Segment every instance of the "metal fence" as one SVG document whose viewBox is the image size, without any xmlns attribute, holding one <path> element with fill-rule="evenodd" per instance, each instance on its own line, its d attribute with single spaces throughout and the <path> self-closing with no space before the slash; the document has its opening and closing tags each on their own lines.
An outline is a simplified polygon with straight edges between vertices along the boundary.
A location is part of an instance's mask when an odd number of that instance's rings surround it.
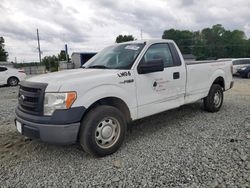
<svg viewBox="0 0 250 188">
<path fill-rule="evenodd" d="M 73 63 L 69 63 L 65 61 L 60 61 L 59 64 L 58 68 L 59 72 L 61 70 L 71 69 L 74 69 L 74 64 Z"/>
<path fill-rule="evenodd" d="M 29 67 L 25 67 L 21 68 L 25 71 L 25 73 L 29 75 L 30 74 L 42 74 L 46 73 L 46 67 L 44 66 L 27 66 Z"/>
</svg>

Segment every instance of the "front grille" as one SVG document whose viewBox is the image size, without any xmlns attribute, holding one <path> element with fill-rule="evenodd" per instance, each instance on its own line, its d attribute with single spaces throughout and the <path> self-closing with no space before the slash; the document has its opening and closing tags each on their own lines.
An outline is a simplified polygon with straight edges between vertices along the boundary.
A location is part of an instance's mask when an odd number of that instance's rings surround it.
<svg viewBox="0 0 250 188">
<path fill-rule="evenodd" d="M 47 84 L 42 83 L 38 83 L 32 82 L 24 81 L 20 83 L 20 85 L 18 97 L 19 104 L 18 106 L 21 111 L 31 114 L 36 115 L 42 115 L 43 113 L 43 102 L 44 94 Z"/>
<path fill-rule="evenodd" d="M 40 90 L 42 89 L 37 88 L 33 88 L 27 87 L 20 85 L 20 88 L 24 91 L 31 92 L 35 92 L 36 93 Z"/>
</svg>

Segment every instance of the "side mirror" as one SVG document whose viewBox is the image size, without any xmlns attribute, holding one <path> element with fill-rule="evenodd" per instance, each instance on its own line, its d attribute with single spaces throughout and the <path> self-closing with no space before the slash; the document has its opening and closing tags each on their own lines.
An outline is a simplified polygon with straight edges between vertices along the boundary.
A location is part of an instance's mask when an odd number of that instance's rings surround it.
<svg viewBox="0 0 250 188">
<path fill-rule="evenodd" d="M 155 72 L 159 72 L 164 70 L 164 63 L 162 59 L 158 59 L 154 60 L 151 60 L 141 64 L 140 63 L 137 69 L 139 74 L 145 74 Z"/>
</svg>

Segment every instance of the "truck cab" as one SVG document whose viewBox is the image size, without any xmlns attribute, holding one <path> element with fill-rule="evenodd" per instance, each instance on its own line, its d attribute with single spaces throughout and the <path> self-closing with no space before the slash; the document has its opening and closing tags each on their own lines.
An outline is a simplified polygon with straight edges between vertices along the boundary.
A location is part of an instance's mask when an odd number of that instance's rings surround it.
<svg viewBox="0 0 250 188">
<path fill-rule="evenodd" d="M 204 109 L 210 112 L 216 112 L 220 110 L 223 102 L 223 92 L 231 88 L 233 84 L 232 77 L 232 65 L 231 61 L 190 62 L 186 64 L 176 44 L 171 40 L 144 40 L 117 44 L 107 47 L 92 58 L 80 69 L 64 71 L 37 76 L 29 79 L 20 83 L 19 98 L 19 103 L 16 109 L 16 125 L 19 132 L 25 136 L 38 138 L 45 142 L 63 144 L 80 143 L 83 149 L 88 152 L 97 156 L 104 156 L 115 152 L 121 145 L 125 137 L 128 123 L 135 120 L 139 119 L 189 103 L 202 99 L 204 100 Z"/>
</svg>

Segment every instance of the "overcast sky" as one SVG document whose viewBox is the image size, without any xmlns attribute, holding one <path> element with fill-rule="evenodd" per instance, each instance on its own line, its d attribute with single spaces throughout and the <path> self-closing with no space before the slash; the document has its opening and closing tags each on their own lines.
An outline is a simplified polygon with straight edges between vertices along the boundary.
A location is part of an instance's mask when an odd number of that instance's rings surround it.
<svg viewBox="0 0 250 188">
<path fill-rule="evenodd" d="M 57 54 L 64 48 L 64 44 L 67 43 L 69 48 L 69 53 L 83 51 L 97 51 L 108 45 L 113 44 L 117 35 L 122 34 L 131 34 L 140 40 L 140 30 L 142 29 L 142 35 L 143 39 L 150 38 L 160 38 L 164 30 L 172 28 L 180 29 L 199 30 L 205 27 L 210 27 L 215 24 L 220 23 L 227 29 L 239 29 L 244 31 L 249 38 L 250 34 L 250 0 L 151 0 L 52 0 L 1 0 L 0 7 L 0 36 L 4 36 L 6 43 L 6 49 L 9 53 L 9 61 L 14 61 L 16 56 L 18 62 L 29 61 L 38 61 L 36 33 L 36 28 L 39 28 L 41 43 L 42 56 Z"/>
</svg>

